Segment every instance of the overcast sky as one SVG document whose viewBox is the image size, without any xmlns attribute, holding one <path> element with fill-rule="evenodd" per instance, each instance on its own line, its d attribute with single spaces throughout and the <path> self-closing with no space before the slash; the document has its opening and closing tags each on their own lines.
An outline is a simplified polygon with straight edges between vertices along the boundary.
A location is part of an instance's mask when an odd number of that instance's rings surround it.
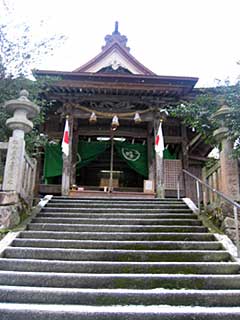
<svg viewBox="0 0 240 320">
<path fill-rule="evenodd" d="M 9 0 L 13 4 L 15 21 L 28 21 L 32 26 L 34 37 L 41 37 L 45 34 L 58 33 L 65 34 L 68 38 L 63 47 L 55 49 L 53 57 L 46 56 L 44 61 L 36 67 L 41 69 L 62 70 L 72 71 L 92 58 L 100 52 L 106 34 L 112 33 L 115 21 L 119 20 L 119 31 L 128 37 L 128 45 L 131 49 L 131 53 L 144 65 L 159 75 L 174 75 L 199 77 L 198 86 L 211 86 L 216 84 L 215 79 L 235 81 L 240 72 L 240 67 L 236 63 L 240 58 L 240 0 L 121 0 L 117 1 L 113 0 Z M 41 19 L 45 19 L 44 27 L 39 27 Z"/>
</svg>

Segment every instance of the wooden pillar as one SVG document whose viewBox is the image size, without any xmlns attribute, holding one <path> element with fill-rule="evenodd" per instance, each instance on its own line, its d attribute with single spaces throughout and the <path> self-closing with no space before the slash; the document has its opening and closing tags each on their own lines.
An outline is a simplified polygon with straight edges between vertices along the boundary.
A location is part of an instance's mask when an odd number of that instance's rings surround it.
<svg viewBox="0 0 240 320">
<path fill-rule="evenodd" d="M 67 157 L 63 152 L 63 161 L 62 180 L 61 193 L 63 196 L 67 196 L 69 195 L 71 179 L 72 159 L 72 147 L 73 127 L 73 118 L 71 114 L 68 119 L 69 121 L 69 154 Z"/>
<path fill-rule="evenodd" d="M 182 165 L 183 169 L 184 169 L 188 170 L 189 168 L 188 148 L 187 147 L 188 142 L 187 133 L 187 129 L 185 125 L 181 124 L 181 128 L 182 146 L 181 144 L 182 150 Z M 187 186 L 188 184 L 186 175 L 183 175 L 183 183 L 185 192 L 185 196 L 188 196 L 188 190 Z"/>
<path fill-rule="evenodd" d="M 113 164 L 114 148 L 114 137 L 112 133 L 111 135 L 111 149 L 110 164 L 110 170 L 109 185 L 109 192 L 112 192 L 113 190 Z"/>
<path fill-rule="evenodd" d="M 77 152 L 78 154 L 78 142 L 79 138 L 78 133 L 78 121 L 77 119 L 73 119 L 73 126 L 72 151 L 72 165 L 71 174 L 70 185 L 75 185 L 76 183 L 76 170 L 78 159 Z"/>
<path fill-rule="evenodd" d="M 203 201 L 204 207 L 206 207 L 208 203 L 208 189 L 204 187 L 203 188 Z M 202 178 L 203 182 L 207 183 L 207 172 L 205 166 L 202 170 Z"/>
<path fill-rule="evenodd" d="M 152 123 L 154 122 L 148 122 L 147 133 L 147 143 L 148 161 L 148 171 L 149 171 L 148 175 L 148 179 L 154 181 L 155 179 L 155 160 L 153 156 L 153 138 L 152 133 L 154 124 Z"/>
<path fill-rule="evenodd" d="M 189 165 L 188 152 L 187 146 L 188 142 L 187 134 L 187 130 L 186 126 L 182 124 L 181 127 L 182 144 L 182 154 L 183 168 L 187 170 L 188 170 Z"/>
</svg>

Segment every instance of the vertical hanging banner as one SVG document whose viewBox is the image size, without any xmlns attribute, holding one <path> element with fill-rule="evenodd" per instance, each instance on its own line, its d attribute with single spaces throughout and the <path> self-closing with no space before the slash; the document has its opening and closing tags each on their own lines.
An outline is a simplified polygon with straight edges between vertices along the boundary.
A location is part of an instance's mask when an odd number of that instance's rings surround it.
<svg viewBox="0 0 240 320">
<path fill-rule="evenodd" d="M 149 177 L 148 176 L 148 171 L 147 150 L 147 146 L 138 143 L 134 144 L 132 144 L 124 142 L 116 142 L 115 145 L 117 152 L 123 160 L 127 163 L 129 167 L 145 178 Z"/>
<path fill-rule="evenodd" d="M 66 119 L 64 131 L 62 142 L 62 151 L 65 155 L 67 158 L 69 155 L 69 124 L 67 116 Z"/>
<path fill-rule="evenodd" d="M 164 196 L 164 167 L 163 155 L 164 149 L 164 142 L 162 128 L 162 121 L 160 118 L 160 122 L 156 137 L 155 138 L 155 142 L 156 162 L 156 192 L 157 198 L 164 198 L 165 194 Z"/>
<path fill-rule="evenodd" d="M 155 150 L 158 155 L 162 158 L 163 158 L 164 146 L 164 142 L 162 128 L 162 120 L 160 120 L 160 122 L 157 134 L 155 140 Z"/>
<path fill-rule="evenodd" d="M 68 116 L 66 116 L 66 120 L 65 125 L 61 147 L 62 147 L 63 164 L 62 175 L 62 179 L 61 194 L 64 196 L 68 196 L 70 188 L 71 180 L 71 164 L 72 158 L 70 154 L 70 132 Z M 71 124 L 72 126 L 72 121 Z"/>
</svg>

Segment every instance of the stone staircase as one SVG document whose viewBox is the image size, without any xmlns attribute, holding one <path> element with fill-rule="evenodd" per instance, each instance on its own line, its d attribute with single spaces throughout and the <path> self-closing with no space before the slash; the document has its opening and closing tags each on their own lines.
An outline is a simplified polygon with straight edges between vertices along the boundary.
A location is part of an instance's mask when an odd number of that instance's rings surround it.
<svg viewBox="0 0 240 320">
<path fill-rule="evenodd" d="M 142 200 L 132 199 L 72 199 L 60 197 L 54 197 L 14 240 L 3 252 L 0 262 L 0 320 L 47 320 L 76 320 L 82 319 L 91 320 L 176 319 L 240 319 L 240 265 L 232 259 L 230 255 L 182 201 L 170 199 L 161 200 L 149 199 Z"/>
</svg>

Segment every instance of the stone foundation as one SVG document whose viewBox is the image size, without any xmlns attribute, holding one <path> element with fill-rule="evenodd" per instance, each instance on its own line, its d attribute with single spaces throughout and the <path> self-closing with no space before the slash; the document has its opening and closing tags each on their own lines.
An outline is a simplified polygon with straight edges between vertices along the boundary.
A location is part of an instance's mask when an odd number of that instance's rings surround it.
<svg viewBox="0 0 240 320">
<path fill-rule="evenodd" d="M 221 202 L 223 203 L 214 203 L 210 205 L 208 205 L 206 209 L 206 213 L 209 219 L 219 228 L 235 243 L 236 243 L 236 238 L 235 225 L 233 207 L 232 205 L 225 202 Z M 238 213 L 239 225 L 240 227 L 240 213 Z"/>
<path fill-rule="evenodd" d="M 223 222 L 221 228 L 226 235 L 236 244 L 236 233 L 235 222 L 234 218 L 228 217 L 226 217 Z M 240 226 L 240 222 L 239 220 L 239 224 Z M 240 230 L 239 231 L 240 233 Z"/>
<path fill-rule="evenodd" d="M 10 192 L 0 192 L 0 227 L 3 228 L 12 228 L 19 224 L 20 220 L 20 214 L 25 208 L 25 207 L 21 200 L 16 192 L 8 191 Z"/>
</svg>

